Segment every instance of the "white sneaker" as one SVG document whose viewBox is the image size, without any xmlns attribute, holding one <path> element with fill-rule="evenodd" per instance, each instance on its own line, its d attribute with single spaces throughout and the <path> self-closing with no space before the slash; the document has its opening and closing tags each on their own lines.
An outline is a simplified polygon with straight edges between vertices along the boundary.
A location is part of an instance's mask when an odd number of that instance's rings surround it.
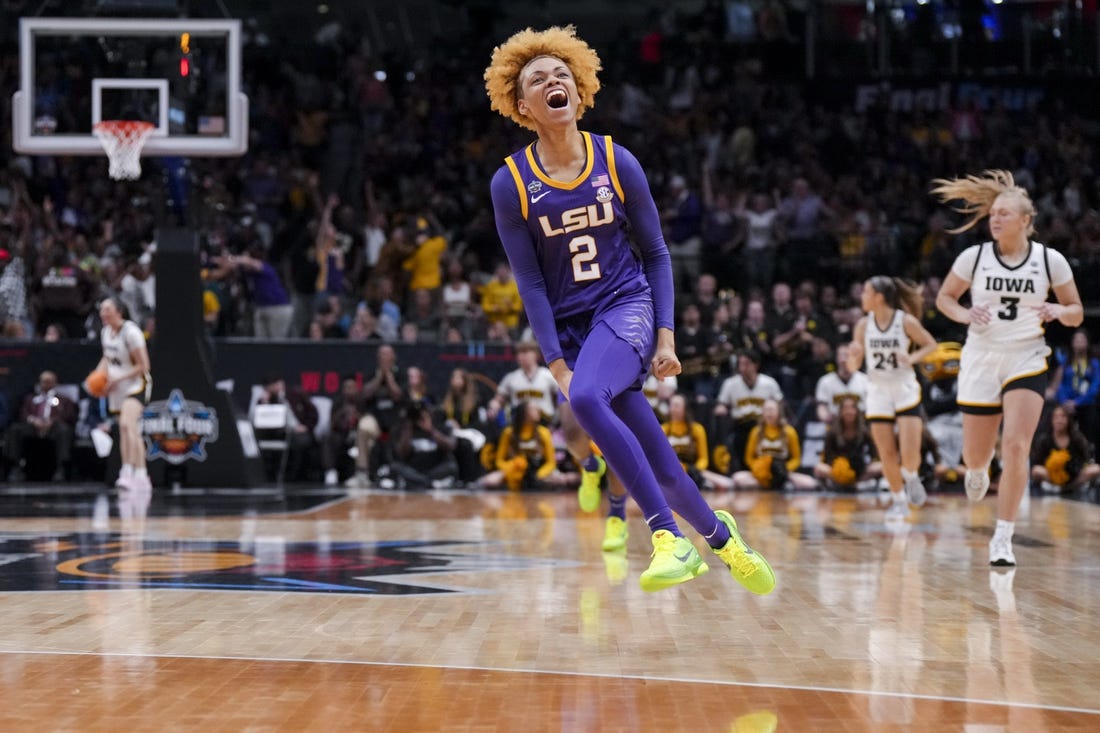
<svg viewBox="0 0 1100 733">
<path fill-rule="evenodd" d="M 328 469 L 324 475 L 324 482 L 325 486 L 335 486 L 338 482 L 338 472 L 334 469 Z"/>
<path fill-rule="evenodd" d="M 887 521 L 904 521 L 909 515 L 910 511 L 907 502 L 903 501 L 895 501 L 885 513 L 885 517 Z"/>
<path fill-rule="evenodd" d="M 353 476 L 346 480 L 344 484 L 346 488 L 369 488 L 369 478 L 367 474 L 363 472 L 356 472 Z"/>
<path fill-rule="evenodd" d="M 990 558 L 990 565 L 999 567 L 1012 566 L 1016 565 L 1012 547 L 1012 537 L 995 533 L 989 544 Z"/>
<path fill-rule="evenodd" d="M 918 474 L 915 474 L 904 480 L 904 490 L 908 498 L 909 502 L 918 507 L 923 505 L 927 499 L 927 492 Z"/>
<path fill-rule="evenodd" d="M 964 484 L 967 496 L 970 501 L 979 501 L 985 497 L 990 485 L 990 479 L 987 471 L 968 470 L 965 475 Z"/>
</svg>

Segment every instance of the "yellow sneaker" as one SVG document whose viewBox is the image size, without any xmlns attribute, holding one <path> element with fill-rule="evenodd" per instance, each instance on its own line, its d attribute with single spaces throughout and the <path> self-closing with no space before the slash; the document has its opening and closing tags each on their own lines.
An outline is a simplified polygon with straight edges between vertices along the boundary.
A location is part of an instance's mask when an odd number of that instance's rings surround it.
<svg viewBox="0 0 1100 733">
<path fill-rule="evenodd" d="M 625 549 L 628 536 L 628 530 L 626 521 L 616 516 L 609 516 L 606 521 L 604 538 L 602 542 L 602 550 L 605 552 L 611 552 Z"/>
<path fill-rule="evenodd" d="M 729 529 L 730 538 L 723 547 L 714 551 L 729 568 L 732 577 L 753 593 L 764 595 L 773 591 L 776 582 L 774 572 L 765 558 L 747 545 L 739 533 L 734 518 L 725 510 L 719 510 L 714 513 Z"/>
<path fill-rule="evenodd" d="M 582 470 L 581 474 L 582 478 L 578 491 L 578 499 L 580 507 L 583 512 L 590 513 L 596 511 L 600 503 L 600 483 L 607 469 L 606 461 L 601 456 L 596 456 L 598 469 L 593 472 Z"/>
<path fill-rule="evenodd" d="M 707 572 L 709 568 L 705 563 L 692 543 L 683 537 L 678 537 L 667 530 L 659 530 L 652 535 L 653 550 L 651 564 L 640 576 L 640 586 L 644 591 L 652 592 L 686 582 Z"/>
</svg>

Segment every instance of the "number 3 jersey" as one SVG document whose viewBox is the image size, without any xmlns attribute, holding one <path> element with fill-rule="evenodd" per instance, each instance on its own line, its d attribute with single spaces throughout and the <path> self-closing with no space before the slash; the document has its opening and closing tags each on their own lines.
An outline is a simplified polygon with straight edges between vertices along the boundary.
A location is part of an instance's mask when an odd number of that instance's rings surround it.
<svg viewBox="0 0 1100 733">
<path fill-rule="evenodd" d="M 992 315 L 990 322 L 983 325 L 971 323 L 968 328 L 966 344 L 997 351 L 1012 350 L 1044 345 L 1044 326 L 1038 310 L 1047 300 L 1050 289 L 1072 281 L 1072 271 L 1065 257 L 1060 253 L 1036 242 L 1030 242 L 1027 256 L 1017 264 L 1009 267 L 1001 258 L 993 241 L 968 247 L 959 255 L 952 268 L 953 273 L 970 283 L 970 295 L 973 305 L 985 305 Z"/>
<path fill-rule="evenodd" d="M 607 138 L 582 132 L 586 156 L 585 167 L 572 182 L 555 181 L 544 172 L 534 143 L 510 155 L 494 177 L 491 186 L 498 231 L 517 280 L 532 327 L 548 363 L 561 356 L 554 324 L 578 317 L 596 316 L 610 305 L 633 301 L 653 303 L 657 327 L 672 327 L 672 294 L 668 252 L 660 230 L 659 218 L 642 169 L 633 155 Z M 636 255 L 630 240 L 639 248 Z"/>
</svg>

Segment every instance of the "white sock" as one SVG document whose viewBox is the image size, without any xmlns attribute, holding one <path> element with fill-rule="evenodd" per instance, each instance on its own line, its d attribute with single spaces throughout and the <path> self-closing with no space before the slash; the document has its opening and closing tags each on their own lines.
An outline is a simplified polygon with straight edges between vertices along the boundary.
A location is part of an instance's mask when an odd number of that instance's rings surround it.
<svg viewBox="0 0 1100 733">
<path fill-rule="evenodd" d="M 902 467 L 900 471 L 903 481 L 907 482 L 914 478 L 915 478 L 919 475 L 917 473 L 906 468 Z"/>
<path fill-rule="evenodd" d="M 989 465 L 988 463 L 983 466 L 973 467 L 967 467 L 968 473 L 974 473 L 978 474 L 983 473 L 987 473 L 989 469 Z"/>
<path fill-rule="evenodd" d="M 129 464 L 123 464 L 120 471 L 120 477 L 129 477 L 133 475 L 134 469 L 133 465 Z"/>
<path fill-rule="evenodd" d="M 1014 522 L 1005 520 L 998 519 L 996 524 L 995 535 L 1004 536 L 1011 539 L 1014 533 Z"/>
<path fill-rule="evenodd" d="M 144 467 L 133 468 L 133 476 L 139 479 L 143 479 L 147 477 L 147 469 L 143 466 Z"/>
<path fill-rule="evenodd" d="M 907 503 L 907 499 L 906 495 L 904 491 L 895 492 L 891 491 L 891 493 L 894 503 L 901 504 Z"/>
</svg>

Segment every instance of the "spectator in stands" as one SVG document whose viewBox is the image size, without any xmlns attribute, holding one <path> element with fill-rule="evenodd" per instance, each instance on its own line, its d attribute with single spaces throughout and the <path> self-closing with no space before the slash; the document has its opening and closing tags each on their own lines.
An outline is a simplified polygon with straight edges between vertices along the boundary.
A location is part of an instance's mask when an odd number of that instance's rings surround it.
<svg viewBox="0 0 1100 733">
<path fill-rule="evenodd" d="M 411 290 L 412 305 L 409 311 L 405 316 L 403 327 L 413 323 L 417 328 L 418 340 L 422 343 L 438 343 L 440 339 L 442 322 L 438 307 L 433 301 L 433 290 L 419 288 Z"/>
<path fill-rule="evenodd" d="M 333 400 L 331 411 L 329 430 L 321 445 L 321 462 L 326 487 L 336 485 L 339 481 L 340 467 L 351 446 L 356 445 L 356 433 L 359 422 L 363 415 L 364 402 L 362 389 L 358 379 L 353 375 L 347 375 L 342 378 L 339 392 Z"/>
<path fill-rule="evenodd" d="M 225 258 L 225 264 L 230 267 L 242 271 L 252 296 L 253 308 L 253 333 L 256 338 L 283 339 L 288 337 L 293 311 L 289 296 L 274 266 L 265 257 L 260 245 L 256 244 L 245 255 L 230 255 Z"/>
<path fill-rule="evenodd" d="M 815 391 L 816 407 L 816 418 L 819 422 L 830 424 L 838 414 L 841 404 L 847 399 L 854 399 L 861 413 L 865 410 L 865 401 L 867 390 L 867 375 L 861 371 L 853 372 L 849 365 L 850 351 L 848 344 L 842 344 L 837 347 L 835 354 L 835 368 L 822 376 L 817 382 Z"/>
<path fill-rule="evenodd" d="M 770 363 L 766 365 L 767 370 L 775 377 L 788 396 L 797 390 L 798 372 L 798 362 L 802 352 L 806 330 L 806 322 L 795 310 L 792 303 L 792 294 L 790 286 L 784 282 L 778 282 L 772 287 L 771 306 L 767 316 L 766 325 L 769 342 L 772 348 Z"/>
<path fill-rule="evenodd" d="M 121 279 L 119 297 L 129 310 L 132 318 L 139 326 L 145 327 L 148 320 L 155 315 L 156 302 L 155 298 L 156 288 L 156 279 L 152 269 L 153 259 L 153 252 L 146 249 L 126 271 Z"/>
<path fill-rule="evenodd" d="M 726 444 L 731 459 L 730 473 L 741 469 L 749 435 L 759 422 L 765 403 L 770 400 L 776 402 L 783 400 L 783 394 L 777 382 L 770 376 L 760 373 L 761 360 L 758 353 L 750 350 L 739 354 L 737 361 L 738 374 L 727 379 L 721 387 L 714 410 L 716 429 L 715 442 Z"/>
<path fill-rule="evenodd" d="M 707 484 L 706 473 L 709 467 L 709 454 L 706 431 L 703 425 L 695 421 L 692 416 L 684 395 L 676 394 L 670 397 L 668 418 L 662 425 L 662 429 L 687 473 L 698 488 L 703 489 Z M 726 478 L 718 475 L 720 481 Z"/>
<path fill-rule="evenodd" d="M 1056 405 L 1049 413 L 1044 426 L 1040 428 L 1031 451 L 1031 476 L 1033 481 L 1041 482 L 1045 491 L 1071 492 L 1100 477 L 1100 467 L 1093 459 L 1091 446 L 1074 419 L 1072 413 L 1063 405 Z"/>
<path fill-rule="evenodd" d="M 447 327 L 453 326 L 459 328 L 468 337 L 473 333 L 470 327 L 475 311 L 473 299 L 473 289 L 465 274 L 460 258 L 449 256 L 445 265 L 446 279 L 441 292 L 443 323 Z"/>
<path fill-rule="evenodd" d="M 579 481 L 576 474 L 565 474 L 558 470 L 554 445 L 550 430 L 541 423 L 542 413 L 537 402 L 521 400 L 512 409 L 511 424 L 504 428 L 499 438 L 495 454 L 495 470 L 481 477 L 478 482 L 482 487 L 497 488 L 504 485 L 511 491 L 546 489 L 553 487 L 557 488 Z"/>
<path fill-rule="evenodd" d="M 1096 432 L 1096 424 L 1095 417 L 1097 396 L 1100 391 L 1100 361 L 1091 354 L 1089 335 L 1086 329 L 1077 329 L 1072 336 L 1069 352 L 1058 348 L 1056 355 L 1057 367 L 1050 385 L 1054 388 L 1054 400 L 1065 408 L 1084 435 L 1091 440 L 1095 440 Z"/>
<path fill-rule="evenodd" d="M 332 296 L 342 298 L 347 295 L 346 268 L 346 256 L 354 245 L 354 237 L 339 230 L 333 221 L 333 213 L 339 202 L 339 197 L 334 194 L 330 194 L 323 209 L 314 244 L 314 255 L 317 265 L 317 273 L 315 283 L 316 302 L 322 302 Z"/>
<path fill-rule="evenodd" d="M 538 345 L 532 341 L 520 343 L 516 348 L 517 368 L 504 376 L 499 383 L 497 393 L 490 401 L 488 407 L 488 416 L 490 421 L 496 421 L 502 410 L 515 408 L 520 402 L 533 402 L 541 412 L 541 421 L 547 425 L 556 417 L 559 388 L 550 371 L 547 367 L 540 365 L 541 354 Z"/>
<path fill-rule="evenodd" d="M 447 250 L 448 243 L 446 237 L 441 234 L 438 222 L 433 225 L 427 217 L 418 217 L 416 224 L 415 250 L 403 261 L 403 267 L 409 276 L 409 291 L 411 302 L 416 303 L 418 293 L 423 292 L 427 294 L 429 303 L 434 303 L 436 295 L 442 284 L 442 260 Z"/>
<path fill-rule="evenodd" d="M 689 303 L 680 314 L 680 324 L 676 331 L 677 353 L 681 361 L 682 370 L 678 378 L 680 385 L 685 392 L 700 396 L 707 400 L 713 399 L 717 388 L 711 376 L 709 350 L 709 330 L 702 325 L 699 307 L 694 303 Z"/>
<path fill-rule="evenodd" d="M 453 486 L 458 469 L 454 454 L 456 442 L 446 425 L 436 425 L 431 408 L 424 403 L 409 403 L 403 420 L 399 423 L 394 440 L 392 460 L 390 464 L 390 474 L 396 477 L 396 488 L 422 489 L 433 488 L 448 488 Z"/>
<path fill-rule="evenodd" d="M 309 465 L 309 456 L 316 443 L 314 432 L 319 418 L 316 408 L 304 391 L 297 387 L 287 387 L 285 380 L 277 374 L 270 374 L 264 378 L 262 385 L 263 389 L 255 404 L 285 404 L 288 408 L 289 436 L 289 452 L 286 473 L 287 478 L 292 481 L 304 478 Z"/>
<path fill-rule="evenodd" d="M 830 424 L 825 434 L 824 448 L 819 461 L 814 468 L 814 476 L 826 486 L 844 491 L 854 491 L 859 482 L 877 478 L 882 475 L 881 464 L 876 462 L 871 436 L 863 417 L 863 409 L 856 397 L 850 395 L 840 398 L 836 417 Z"/>
<path fill-rule="evenodd" d="M 370 469 L 372 465 L 382 466 L 388 463 L 389 457 L 385 448 L 376 460 L 373 455 L 380 441 L 384 446 L 389 441 L 391 432 L 396 428 L 402 410 L 406 403 L 404 389 L 399 385 L 396 353 L 391 345 L 381 345 L 377 351 L 377 367 L 375 373 L 363 386 L 362 396 L 364 408 L 356 430 L 357 455 L 356 460 L 356 474 L 345 483 L 350 488 L 365 488 L 369 486 Z"/>
<path fill-rule="evenodd" d="M 431 392 L 431 388 L 422 369 L 416 366 L 409 366 L 406 370 L 405 398 L 407 402 L 427 405 L 433 408 L 437 402 Z"/>
<path fill-rule="evenodd" d="M 778 213 L 778 203 L 774 197 L 762 192 L 752 193 L 750 206 L 746 206 L 749 199 L 747 194 L 741 193 L 734 212 L 738 218 L 744 221 L 746 229 L 745 243 L 741 253 L 742 269 L 742 280 L 737 284 L 744 288 L 750 287 L 771 288 L 774 280 L 781 237 Z"/>
<path fill-rule="evenodd" d="M 481 308 L 488 325 L 499 324 L 511 331 L 517 329 L 523 307 L 516 282 L 512 275 L 511 269 L 507 262 L 502 260 L 495 265 L 493 278 L 482 287 L 481 294 Z"/>
<path fill-rule="evenodd" d="M 714 275 L 707 273 L 702 273 L 697 277 L 695 286 L 689 303 L 693 305 L 698 309 L 700 322 L 705 329 L 709 329 L 713 324 L 715 312 L 723 302 L 718 292 L 718 282 Z"/>
<path fill-rule="evenodd" d="M 702 248 L 700 265 L 705 273 L 710 273 L 721 287 L 741 287 L 739 260 L 740 256 L 739 249 L 743 244 L 744 234 L 741 223 L 736 216 L 734 206 L 730 195 L 723 187 L 716 191 L 712 173 L 708 163 L 703 162 L 701 184 L 703 207 L 703 215 L 701 231 Z"/>
<path fill-rule="evenodd" d="M 696 394 L 695 401 L 700 403 L 714 398 L 722 381 L 730 375 L 734 356 L 741 346 L 740 341 L 741 324 L 739 320 L 741 301 L 739 296 L 733 295 L 728 300 L 721 302 L 714 312 L 714 320 L 707 335 L 707 360 L 710 370 L 710 377 L 714 382 L 709 393 L 702 395 Z M 736 310 L 737 316 L 733 315 Z"/>
<path fill-rule="evenodd" d="M 747 468 L 733 474 L 734 489 L 765 489 L 782 490 L 788 487 L 801 490 L 810 490 L 818 487 L 817 482 L 813 477 L 797 472 L 801 462 L 801 447 L 798 434 L 784 417 L 781 403 L 770 398 L 763 403 L 758 423 L 750 432 L 744 454 L 744 464 Z"/>
<path fill-rule="evenodd" d="M 744 318 L 741 323 L 738 348 L 744 350 L 751 350 L 759 354 L 762 360 L 770 360 L 772 352 L 772 346 L 766 320 L 766 311 L 763 301 L 753 297 L 747 303 Z"/>
<path fill-rule="evenodd" d="M 35 391 L 24 398 L 18 419 L 8 427 L 6 435 L 6 455 L 11 467 L 10 481 L 20 481 L 24 479 L 24 461 L 26 440 L 33 438 L 50 441 L 53 445 L 55 458 L 55 468 L 51 481 L 56 482 L 63 481 L 70 461 L 74 430 L 78 414 L 78 406 L 72 399 L 57 391 L 57 375 L 51 371 L 45 371 L 40 374 Z"/>
<path fill-rule="evenodd" d="M 368 309 L 376 319 L 376 331 L 384 341 L 393 341 L 397 339 L 402 318 L 401 309 L 393 299 L 393 281 L 390 276 L 383 274 L 375 274 L 367 283 L 364 288 L 364 298 L 358 305 L 358 310 Z"/>
<path fill-rule="evenodd" d="M 661 212 L 661 218 L 672 263 L 674 287 L 689 289 L 688 283 L 700 274 L 700 268 L 702 213 L 702 203 L 698 195 L 689 189 L 683 175 L 676 174 L 669 177 L 666 203 Z"/>
<path fill-rule="evenodd" d="M 460 481 L 467 484 L 474 481 L 483 473 L 478 456 L 487 439 L 486 430 L 487 411 L 479 396 L 477 383 L 465 369 L 457 368 L 452 371 L 446 391 L 440 403 L 440 409 L 447 424 L 456 438 L 455 456 L 458 463 Z"/>
<path fill-rule="evenodd" d="M 779 220 L 787 235 L 784 247 L 787 276 L 792 282 L 800 282 L 804 279 L 818 277 L 827 274 L 826 264 L 832 254 L 826 241 L 823 226 L 824 222 L 834 216 L 834 212 L 812 188 L 806 178 L 795 178 L 791 185 L 790 194 L 779 203 L 778 212 Z"/>
</svg>

